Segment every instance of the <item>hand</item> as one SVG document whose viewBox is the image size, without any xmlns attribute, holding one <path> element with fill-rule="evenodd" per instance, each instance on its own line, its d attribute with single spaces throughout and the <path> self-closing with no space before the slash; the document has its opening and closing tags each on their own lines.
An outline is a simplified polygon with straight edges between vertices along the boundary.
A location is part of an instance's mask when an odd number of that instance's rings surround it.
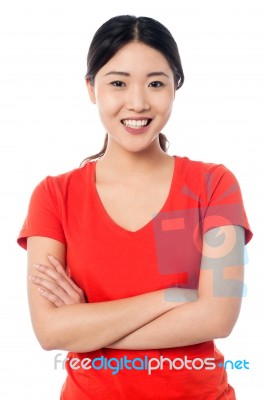
<svg viewBox="0 0 266 400">
<path fill-rule="evenodd" d="M 42 278 L 39 276 L 30 275 L 29 278 L 33 283 L 40 286 L 39 291 L 42 296 L 52 303 L 57 307 L 65 305 L 81 303 L 86 303 L 85 296 L 83 292 L 66 273 L 60 261 L 53 256 L 49 254 L 48 258 L 50 262 L 56 269 L 43 265 L 39 264 L 35 264 L 35 268 L 45 276 L 50 278 L 48 279 Z"/>
</svg>

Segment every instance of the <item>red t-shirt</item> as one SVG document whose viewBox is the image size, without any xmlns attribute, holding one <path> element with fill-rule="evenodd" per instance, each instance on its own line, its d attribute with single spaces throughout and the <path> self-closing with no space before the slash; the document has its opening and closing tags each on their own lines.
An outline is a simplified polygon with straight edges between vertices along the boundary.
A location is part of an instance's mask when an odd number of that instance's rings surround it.
<svg viewBox="0 0 266 400">
<path fill-rule="evenodd" d="M 150 217 L 150 222 L 135 232 L 131 232 L 121 227 L 113 221 L 104 208 L 97 191 L 95 181 L 95 166 L 97 161 L 89 162 L 82 167 L 61 175 L 44 179 L 35 189 L 31 198 L 28 214 L 17 242 L 26 249 L 28 236 L 41 236 L 53 238 L 63 243 L 67 250 L 67 265 L 71 277 L 84 292 L 91 303 L 125 298 L 169 287 L 197 288 L 201 259 L 202 235 L 210 229 L 224 225 L 239 225 L 245 227 L 245 238 L 246 244 L 252 236 L 246 216 L 238 183 L 233 174 L 222 165 L 192 161 L 185 157 L 175 156 L 175 166 L 170 190 L 166 201 L 159 213 Z M 224 359 L 212 340 L 204 343 L 177 348 L 145 350 L 120 350 L 103 348 L 89 353 L 68 353 L 69 360 L 66 364 L 68 375 L 61 393 L 61 400 L 79 399 L 108 400 L 145 399 L 181 400 L 235 399 L 234 391 L 227 382 L 226 370 L 222 367 Z M 148 365 L 157 365 L 159 369 L 149 370 Z M 72 358 L 79 358 L 80 364 L 75 360 L 70 364 Z M 156 359 L 162 362 L 163 368 L 160 368 Z"/>
</svg>

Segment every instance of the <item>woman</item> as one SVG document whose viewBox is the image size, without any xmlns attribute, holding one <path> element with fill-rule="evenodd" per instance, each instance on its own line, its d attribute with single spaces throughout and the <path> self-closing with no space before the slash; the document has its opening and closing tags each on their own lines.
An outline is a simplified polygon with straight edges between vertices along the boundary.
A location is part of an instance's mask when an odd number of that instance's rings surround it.
<svg viewBox="0 0 266 400">
<path fill-rule="evenodd" d="M 28 251 L 29 303 L 34 332 L 44 350 L 59 349 L 69 351 L 66 364 L 68 375 L 61 393 L 61 399 L 235 399 L 234 389 L 228 384 L 222 356 L 215 346 L 214 339 L 228 337 L 238 317 L 243 289 L 243 248 L 252 236 L 244 210 L 239 186 L 233 174 L 222 165 L 201 162 L 167 154 L 167 139 L 161 132 L 170 117 L 176 90 L 182 86 L 184 77 L 177 46 L 170 32 L 158 22 L 147 17 L 119 16 L 108 20 L 96 33 L 89 48 L 86 82 L 91 101 L 97 105 L 103 125 L 107 133 L 103 150 L 83 162 L 80 168 L 58 176 L 45 178 L 33 192 L 27 217 L 17 242 Z"/>
</svg>

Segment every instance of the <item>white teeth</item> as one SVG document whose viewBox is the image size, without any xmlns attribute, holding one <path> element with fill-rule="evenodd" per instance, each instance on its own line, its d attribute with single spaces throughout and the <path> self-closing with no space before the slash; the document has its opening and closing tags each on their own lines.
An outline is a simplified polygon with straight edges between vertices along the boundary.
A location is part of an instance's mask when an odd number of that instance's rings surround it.
<svg viewBox="0 0 266 400">
<path fill-rule="evenodd" d="M 148 124 L 148 120 L 146 119 L 144 120 L 122 120 L 122 123 L 128 127 L 135 129 L 138 129 L 143 127 L 147 125 Z"/>
</svg>

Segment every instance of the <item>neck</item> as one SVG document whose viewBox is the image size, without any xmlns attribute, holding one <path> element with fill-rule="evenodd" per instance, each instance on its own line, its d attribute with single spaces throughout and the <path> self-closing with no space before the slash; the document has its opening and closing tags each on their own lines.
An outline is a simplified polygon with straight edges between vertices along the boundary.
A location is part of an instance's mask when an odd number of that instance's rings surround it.
<svg viewBox="0 0 266 400">
<path fill-rule="evenodd" d="M 165 153 L 160 146 L 159 141 L 159 136 L 154 140 L 149 147 L 139 151 L 130 151 L 124 148 L 119 145 L 113 140 L 109 136 L 106 150 L 104 155 L 97 162 L 106 172 L 110 171 L 110 174 L 129 175 L 136 175 L 145 171 L 151 170 L 158 167 L 167 160 L 172 157 Z"/>
</svg>

